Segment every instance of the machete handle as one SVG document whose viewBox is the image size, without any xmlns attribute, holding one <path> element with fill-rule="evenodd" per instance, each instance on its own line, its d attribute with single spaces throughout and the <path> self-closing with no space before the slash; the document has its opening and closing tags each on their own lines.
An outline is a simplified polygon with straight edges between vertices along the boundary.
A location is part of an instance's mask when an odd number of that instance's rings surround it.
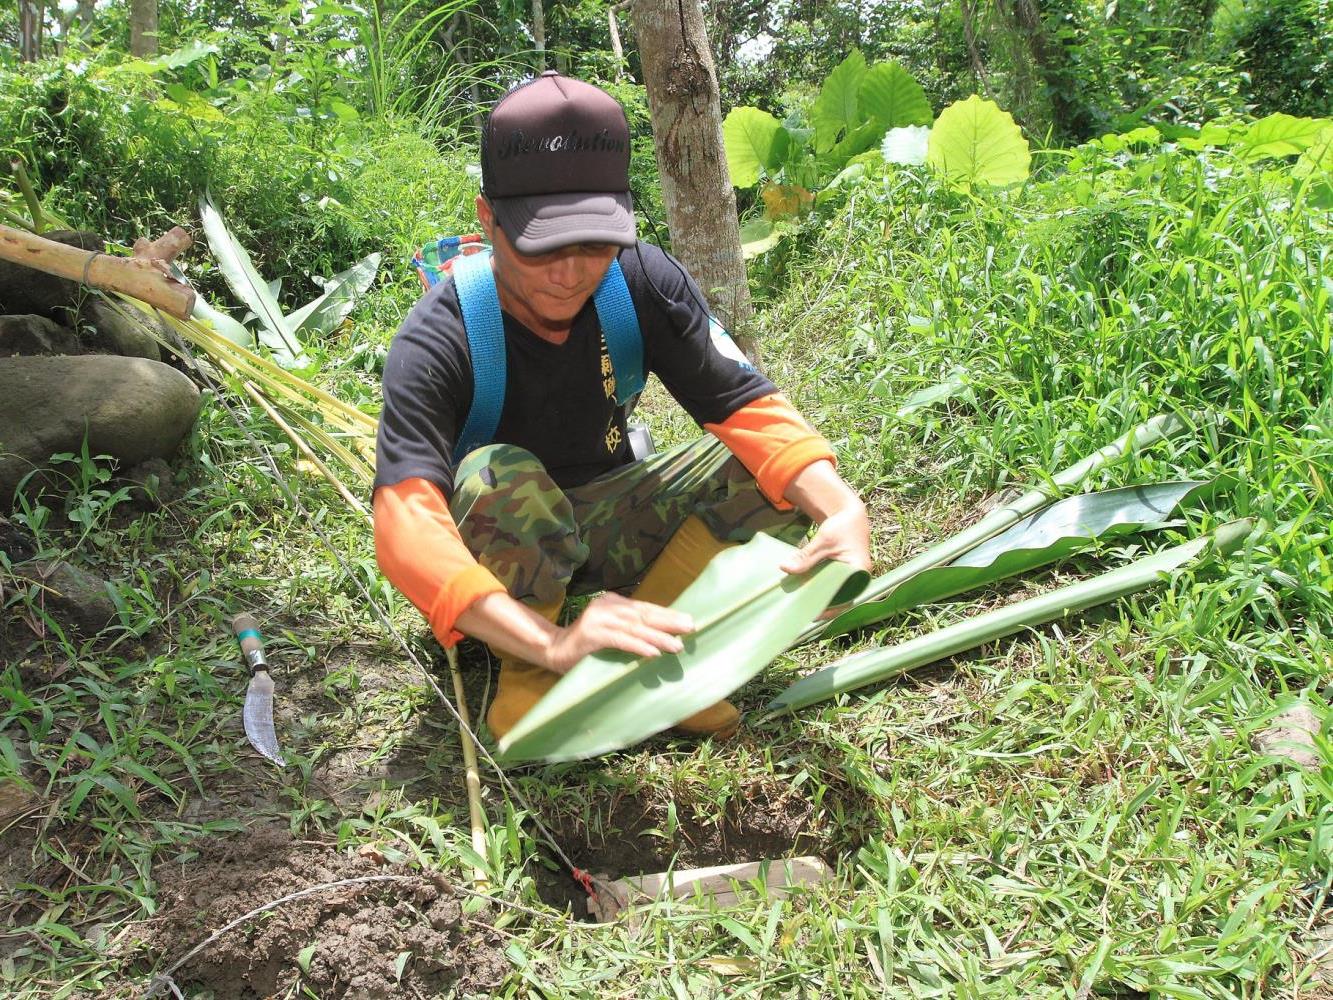
<svg viewBox="0 0 1333 1000">
<path fill-rule="evenodd" d="M 232 621 L 232 630 L 238 641 L 247 664 L 253 673 L 258 670 L 269 670 L 264 651 L 263 643 L 257 620 L 250 613 L 242 613 L 235 616 Z"/>
</svg>

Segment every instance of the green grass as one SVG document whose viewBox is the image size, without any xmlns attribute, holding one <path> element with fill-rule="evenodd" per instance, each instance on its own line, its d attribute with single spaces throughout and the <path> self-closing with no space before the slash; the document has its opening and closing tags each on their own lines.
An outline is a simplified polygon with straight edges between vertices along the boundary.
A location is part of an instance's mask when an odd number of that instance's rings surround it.
<svg viewBox="0 0 1333 1000">
<path fill-rule="evenodd" d="M 1333 604 L 1329 592 L 1333 265 L 1328 214 L 1304 203 L 1281 161 L 1254 165 L 1170 150 L 1113 157 L 1087 147 L 1061 173 L 1049 162 L 1026 188 L 967 199 L 906 173 L 869 178 L 790 261 L 761 318 L 767 369 L 836 444 L 843 472 L 870 502 L 881 569 L 967 522 L 1005 490 L 1035 481 L 1162 409 L 1208 410 L 1216 421 L 1113 468 L 1097 486 L 1234 472 L 1240 485 L 1188 532 L 1244 515 L 1263 520 L 1263 533 L 1223 565 L 1074 621 L 1001 643 L 830 704 L 750 726 L 725 746 L 660 740 L 603 760 L 512 773 L 527 805 L 505 801 L 494 775 L 485 774 L 493 893 L 536 912 L 501 910 L 510 972 L 503 995 L 599 996 L 1309 997 L 1327 993 L 1310 964 L 1332 886 L 1333 756 L 1321 740 L 1323 767 L 1307 771 L 1257 754 L 1251 739 L 1284 704 L 1303 699 L 1325 718 Z M 0 988 L 20 996 L 70 995 L 81 988 L 125 995 L 172 959 L 145 945 L 166 864 L 182 865 L 224 834 L 257 821 L 279 822 L 317 851 L 376 845 L 392 859 L 447 870 L 463 885 L 470 867 L 458 740 L 448 716 L 366 609 L 360 587 L 368 585 L 429 663 L 434 645 L 418 615 L 378 581 L 368 533 L 317 480 L 298 479 L 306 512 L 292 510 L 225 411 L 210 403 L 192 440 L 185 496 L 160 513 L 134 514 L 81 461 L 71 496 L 28 518 L 52 553 L 88 534 L 76 557 L 114 575 L 125 608 L 121 624 L 93 642 L 42 638 L 13 614 L 0 635 L 17 653 L 0 676 L 0 775 L 21 769 L 34 790 L 32 811 L 5 821 L 6 929 L 0 932 Z M 794 848 L 832 861 L 836 880 L 788 900 L 755 898 L 728 914 L 677 902 L 635 924 L 593 929 L 548 908 L 554 856 L 525 812 L 530 807 L 581 864 L 694 864 Z M 260 615 L 278 672 L 280 738 L 295 764 L 280 776 L 247 753 L 239 723 L 243 676 L 222 622 L 244 606 Z M 809 647 L 779 661 L 738 696 L 752 716 L 796 675 L 874 641 L 896 641 L 984 606 L 1047 589 L 1095 566 L 1085 559 L 960 603 L 924 610 L 856 640 Z M 374 404 L 378 359 L 409 297 L 392 286 L 357 311 L 359 343 L 324 344 L 322 377 L 346 399 Z M 908 394 L 959 374 L 970 390 L 900 417 Z M 657 393 L 645 403 L 662 445 L 692 432 Z M 466 655 L 474 717 L 486 690 L 484 654 Z M 249 427 L 294 475 L 283 439 L 255 417 Z M 31 595 L 5 587 L 7 608 L 33 616 Z M 352 575 L 321 546 L 312 524 L 332 538 Z M 290 995 L 302 995 L 299 962 L 291 955 Z"/>
</svg>

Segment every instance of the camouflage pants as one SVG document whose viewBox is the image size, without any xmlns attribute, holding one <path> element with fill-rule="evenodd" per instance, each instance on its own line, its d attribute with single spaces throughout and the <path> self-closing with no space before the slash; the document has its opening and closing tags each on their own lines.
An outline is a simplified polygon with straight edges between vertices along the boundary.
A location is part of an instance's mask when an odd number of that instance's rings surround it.
<svg viewBox="0 0 1333 1000">
<path fill-rule="evenodd" d="M 569 491 L 558 487 L 534 454 L 516 446 L 500 444 L 482 447 L 468 454 L 458 467 L 450 507 L 466 546 L 519 600 L 548 607 L 570 595 L 633 588 L 687 517 L 696 513 L 719 540 L 743 542 L 761 531 L 795 544 L 805 535 L 811 522 L 797 511 L 778 511 L 761 495 L 752 476 L 712 435 L 617 469 Z"/>
</svg>

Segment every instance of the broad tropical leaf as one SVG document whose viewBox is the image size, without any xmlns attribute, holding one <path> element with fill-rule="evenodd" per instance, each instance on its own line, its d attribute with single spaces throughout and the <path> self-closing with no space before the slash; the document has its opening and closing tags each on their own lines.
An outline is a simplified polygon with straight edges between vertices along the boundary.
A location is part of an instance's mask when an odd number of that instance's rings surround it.
<svg viewBox="0 0 1333 1000">
<path fill-rule="evenodd" d="M 779 242 L 781 235 L 770 219 L 760 217 L 743 224 L 740 230 L 742 257 L 747 260 L 765 253 Z"/>
<path fill-rule="evenodd" d="M 815 131 L 815 150 L 820 153 L 830 151 L 843 131 L 849 131 L 864 123 L 866 116 L 859 113 L 859 90 L 866 71 L 865 58 L 859 50 L 854 51 L 830 73 L 811 109 L 810 119 Z"/>
<path fill-rule="evenodd" d="M 893 647 L 877 648 L 854 655 L 799 680 L 768 704 L 769 710 L 794 710 L 903 673 L 907 671 L 1019 632 L 1143 590 L 1162 580 L 1163 574 L 1193 564 L 1201 564 L 1215 555 L 1225 555 L 1241 545 L 1254 526 L 1248 519 L 1225 524 L 1213 533 L 1145 557 L 1094 578 L 1063 587 L 1049 593 L 988 612 Z"/>
<path fill-rule="evenodd" d="M 836 620 L 847 631 L 884 621 L 906 610 L 967 592 L 1062 560 L 1109 538 L 1169 526 L 1176 510 L 1214 489 L 1215 483 L 1184 481 L 1114 489 L 1070 497 L 1045 507 L 959 557 L 950 564 L 927 569 L 895 589 L 883 600 L 858 604 Z"/>
<path fill-rule="evenodd" d="M 778 655 L 807 621 L 841 597 L 858 592 L 869 577 L 845 564 L 830 561 L 801 576 L 790 576 L 778 567 L 793 555 L 793 547 L 760 533 L 747 544 L 720 553 L 672 606 L 693 616 L 697 630 L 686 637 L 683 653 L 644 658 L 607 650 L 582 659 L 500 742 L 501 755 L 506 761 L 582 759 L 622 748 L 655 734 L 732 693 Z"/>
<path fill-rule="evenodd" d="M 840 167 L 850 159 L 875 147 L 883 135 L 884 129 L 882 123 L 872 120 L 850 129 L 843 138 L 837 142 L 825 157 L 825 161 Z"/>
<path fill-rule="evenodd" d="M 958 187 L 971 187 L 977 184 L 1004 185 L 1024 181 L 1029 175 L 1030 155 L 1028 143 L 1010 114 L 1000 109 L 994 102 L 973 95 L 944 109 L 932 128 L 928 143 L 927 164 Z"/>
<path fill-rule="evenodd" d="M 746 188 L 757 183 L 765 171 L 774 171 L 779 164 L 786 145 L 779 143 L 779 135 L 783 133 L 782 124 L 768 112 L 749 106 L 739 106 L 730 111 L 723 123 L 723 137 L 728 169 L 733 187 Z"/>
<path fill-rule="evenodd" d="M 904 165 L 917 166 L 926 164 L 929 137 L 931 130 L 929 126 L 905 126 L 891 129 L 885 134 L 881 147 L 881 152 L 886 162 Z"/>
<path fill-rule="evenodd" d="M 286 319 L 267 284 L 257 272 L 248 254 L 231 233 L 206 193 L 200 199 L 201 222 L 209 245 L 229 286 L 258 319 L 262 329 L 258 339 L 274 353 L 275 358 L 286 364 L 298 364 L 301 353 L 300 345 L 288 329 Z"/>
<path fill-rule="evenodd" d="M 966 552 L 999 533 L 1046 504 L 1054 497 L 1077 486 L 1095 472 L 1124 456 L 1160 440 L 1183 432 L 1191 425 L 1175 414 L 1161 414 L 1133 428 L 1124 435 L 1091 455 L 1055 474 L 1048 483 L 1029 491 L 1010 503 L 991 512 L 967 529 L 933 546 L 870 583 L 859 599 L 859 603 L 881 600 L 899 586 L 926 569 L 955 561 Z M 809 627 L 799 638 L 804 641 L 820 635 L 831 637 L 845 632 L 844 619 L 856 609 L 852 608 L 826 625 L 817 623 Z"/>
<path fill-rule="evenodd" d="M 895 62 L 879 63 L 870 68 L 862 81 L 859 96 L 861 112 L 879 121 L 883 127 L 890 129 L 907 126 L 928 126 L 934 118 L 926 95 L 913 76 Z"/>
<path fill-rule="evenodd" d="M 381 261 L 381 254 L 377 252 L 369 255 L 349 268 L 337 274 L 323 283 L 324 290 L 322 294 L 287 317 L 289 328 L 295 332 L 330 333 L 341 325 L 351 311 L 357 299 L 367 291 L 373 282 Z"/>
<path fill-rule="evenodd" d="M 1327 119 L 1300 118 L 1282 113 L 1276 113 L 1249 124 L 1233 147 L 1239 156 L 1250 161 L 1266 158 L 1299 154 L 1310 146 L 1320 132 L 1329 123 Z"/>
<path fill-rule="evenodd" d="M 201 294 L 197 294 L 191 316 L 195 320 L 210 324 L 216 332 L 233 343 L 246 348 L 253 346 L 255 338 L 251 332 L 241 323 L 229 315 L 213 307 Z"/>
</svg>

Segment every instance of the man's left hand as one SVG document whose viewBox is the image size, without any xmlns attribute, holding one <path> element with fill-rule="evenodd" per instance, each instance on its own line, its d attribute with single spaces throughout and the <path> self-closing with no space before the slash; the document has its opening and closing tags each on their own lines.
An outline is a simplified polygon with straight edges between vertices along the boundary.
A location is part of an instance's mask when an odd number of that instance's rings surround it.
<svg viewBox="0 0 1333 1000">
<path fill-rule="evenodd" d="M 859 500 L 825 517 L 815 535 L 787 562 L 780 567 L 786 572 L 796 574 L 807 572 L 826 559 L 838 560 L 868 572 L 871 568 L 870 543 L 870 527 L 864 506 Z"/>
</svg>

